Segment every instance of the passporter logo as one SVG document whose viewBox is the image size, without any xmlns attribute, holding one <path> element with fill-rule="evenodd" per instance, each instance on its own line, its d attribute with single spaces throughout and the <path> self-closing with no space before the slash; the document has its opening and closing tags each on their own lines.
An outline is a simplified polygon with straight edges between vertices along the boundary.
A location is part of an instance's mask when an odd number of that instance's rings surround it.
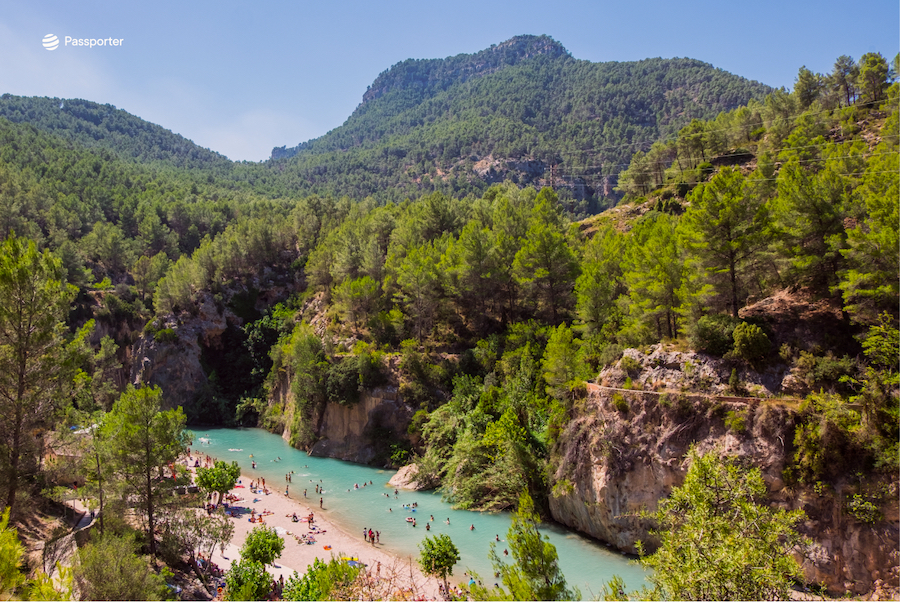
<svg viewBox="0 0 900 602">
<path fill-rule="evenodd" d="M 125 39 L 113 38 L 98 39 L 94 38 L 73 38 L 70 36 L 64 36 L 64 46 L 82 46 L 92 48 L 96 46 L 122 46 Z M 47 34 L 43 39 L 43 45 L 46 50 L 55 50 L 59 46 L 60 40 L 55 34 Z"/>
</svg>

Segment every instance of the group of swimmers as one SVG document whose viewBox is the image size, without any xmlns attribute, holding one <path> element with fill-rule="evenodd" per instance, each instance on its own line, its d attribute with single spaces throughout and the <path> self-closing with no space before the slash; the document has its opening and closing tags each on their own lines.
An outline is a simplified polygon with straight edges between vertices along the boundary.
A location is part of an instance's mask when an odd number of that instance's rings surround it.
<svg viewBox="0 0 900 602">
<path fill-rule="evenodd" d="M 364 540 L 369 542 L 373 545 L 380 542 L 380 531 L 374 531 L 370 528 L 363 527 L 363 534 Z"/>
</svg>

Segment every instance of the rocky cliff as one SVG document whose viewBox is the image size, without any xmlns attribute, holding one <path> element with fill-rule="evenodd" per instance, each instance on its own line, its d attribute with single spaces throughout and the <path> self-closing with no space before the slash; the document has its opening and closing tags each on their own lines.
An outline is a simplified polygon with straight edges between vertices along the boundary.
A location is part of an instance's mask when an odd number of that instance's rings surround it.
<svg viewBox="0 0 900 602">
<path fill-rule="evenodd" d="M 161 387 L 166 408 L 182 406 L 188 414 L 201 422 L 226 423 L 233 418 L 233 409 L 214 409 L 215 416 L 204 417 L 208 409 L 198 405 L 198 394 L 209 390 L 209 378 L 216 365 L 211 359 L 232 350 L 229 344 L 243 350 L 243 333 L 239 332 L 246 320 L 254 320 L 268 308 L 285 299 L 299 287 L 299 283 L 291 283 L 281 274 L 266 268 L 261 275 L 244 282 L 234 282 L 215 295 L 209 292 L 200 293 L 190 310 L 155 318 L 130 349 L 130 382 L 135 385 L 156 385 Z M 227 386 L 231 381 L 220 367 L 218 380 Z M 244 392 L 239 388 L 228 393 L 239 394 Z M 283 282 L 275 285 L 276 278 Z"/>
<path fill-rule="evenodd" d="M 805 557 L 799 557 L 808 582 L 823 584 L 833 591 L 863 593 L 878 588 L 882 582 L 896 586 L 898 575 L 898 509 L 895 486 L 890 502 L 883 507 L 884 519 L 867 525 L 846 513 L 846 502 L 853 490 L 852 483 L 842 483 L 829 490 L 786 484 L 781 476 L 790 457 L 796 411 L 783 402 L 673 393 L 619 390 L 591 385 L 588 397 L 575 408 L 575 416 L 560 435 L 556 446 L 550 509 L 554 520 L 605 541 L 625 552 L 636 553 L 635 542 L 640 539 L 652 548 L 651 526 L 639 516 L 640 510 L 655 510 L 657 502 L 682 483 L 687 470 L 684 457 L 692 444 L 702 452 L 712 451 L 739 456 L 760 467 L 770 492 L 769 503 L 776 507 L 805 510 L 807 518 L 799 529 L 815 543 Z"/>
<path fill-rule="evenodd" d="M 217 307 L 210 294 L 205 294 L 197 304 L 197 314 L 190 316 L 157 318 L 157 330 L 144 334 L 135 344 L 132 352 L 131 383 L 135 385 L 158 385 L 163 391 L 163 396 L 167 409 L 179 406 L 187 407 L 193 402 L 199 390 L 207 381 L 207 376 L 201 364 L 201 345 L 210 346 L 215 344 L 215 339 L 223 333 L 230 323 L 241 324 L 240 320 L 229 309 Z"/>
<path fill-rule="evenodd" d="M 383 443 L 390 441 L 398 442 L 407 438 L 406 429 L 413 414 L 413 410 L 402 403 L 396 388 L 392 387 L 382 387 L 369 391 L 362 392 L 359 403 L 351 405 L 328 403 L 319 424 L 318 435 L 319 439 L 310 450 L 310 455 L 330 457 L 366 464 L 380 460 L 384 462 L 390 458 L 377 458 L 390 448 Z"/>
<path fill-rule="evenodd" d="M 314 442 L 307 451 L 310 455 L 328 457 L 365 464 L 390 464 L 391 445 L 408 441 L 407 428 L 415 410 L 403 402 L 396 386 L 378 387 L 361 392 L 358 402 L 350 404 L 326 402 L 314 411 L 306 426 L 294 419 L 295 407 L 288 374 L 282 374 L 269 394 L 269 407 L 279 407 L 283 419 L 264 426 L 281 434 L 284 440 L 294 444 L 294 429 L 307 427 L 311 429 Z"/>
</svg>

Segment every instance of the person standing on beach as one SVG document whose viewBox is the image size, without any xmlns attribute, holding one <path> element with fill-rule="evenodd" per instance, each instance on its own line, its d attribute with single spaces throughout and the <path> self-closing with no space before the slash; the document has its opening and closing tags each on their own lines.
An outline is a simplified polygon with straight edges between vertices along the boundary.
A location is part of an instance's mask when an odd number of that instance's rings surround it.
<svg viewBox="0 0 900 602">
<path fill-rule="evenodd" d="M 320 509 L 324 508 L 323 507 L 323 498 L 320 497 Z"/>
</svg>

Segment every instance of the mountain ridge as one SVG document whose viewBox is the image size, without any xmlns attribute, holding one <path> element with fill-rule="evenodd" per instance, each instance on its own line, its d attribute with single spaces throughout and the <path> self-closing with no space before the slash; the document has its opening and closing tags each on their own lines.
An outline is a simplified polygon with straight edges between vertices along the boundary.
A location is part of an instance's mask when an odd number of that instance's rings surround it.
<svg viewBox="0 0 900 602">
<path fill-rule="evenodd" d="M 192 141 L 162 126 L 146 120 L 113 105 L 99 103 L 81 99 L 67 99 L 43 97 L 25 97 L 2 93 L 0 97 L 0 116 L 14 123 L 29 123 L 46 132 L 66 138 L 89 148 L 105 148 L 113 151 L 122 158 L 145 162 L 160 161 L 174 166 L 187 168 L 221 166 L 232 162 L 227 157 L 209 149 L 201 147 Z M 135 144 L 139 140 L 145 144 Z"/>
<path fill-rule="evenodd" d="M 626 167 L 633 153 L 676 133 L 694 119 L 711 119 L 719 113 L 762 98 L 774 89 L 694 59 L 645 59 L 640 61 L 595 63 L 574 58 L 560 43 L 547 36 L 519 36 L 479 52 L 440 59 L 405 60 L 382 72 L 368 88 L 360 104 L 341 126 L 295 147 L 274 147 L 270 159 L 308 191 L 328 190 L 331 194 L 401 200 L 406 196 L 437 191 L 452 195 L 479 194 L 490 184 L 509 179 L 520 185 L 560 185 L 574 199 L 611 195 L 619 171 Z M 480 171 L 475 166 L 487 160 L 494 168 Z"/>
<path fill-rule="evenodd" d="M 708 119 L 766 95 L 773 89 L 693 59 L 649 59 L 627 62 L 593 62 L 574 58 L 561 43 L 548 36 L 523 35 L 474 53 L 438 59 L 407 59 L 382 72 L 366 90 L 359 105 L 341 126 L 292 148 L 274 147 L 269 160 L 259 163 L 234 162 L 179 135 L 116 108 L 87 101 L 1 96 L 0 117 L 31 125 L 91 148 L 107 148 L 126 160 L 163 164 L 196 172 L 191 177 L 222 179 L 229 186 L 264 188 L 269 197 L 317 194 L 395 201 L 437 191 L 453 196 L 480 195 L 492 184 L 509 180 L 520 186 L 557 186 L 572 215 L 588 216 L 618 199 L 615 189 L 618 173 L 627 167 L 633 153 L 679 131 L 694 119 Z"/>
<path fill-rule="evenodd" d="M 553 57 L 564 56 L 571 56 L 562 44 L 547 36 L 521 35 L 473 54 L 463 53 L 443 59 L 407 59 L 396 64 L 379 74 L 364 94 L 361 106 L 377 98 L 395 87 L 402 87 L 405 82 L 400 76 L 400 71 L 413 66 L 418 66 L 425 63 L 436 68 L 434 76 L 416 82 L 425 87 L 434 80 L 444 82 L 443 87 L 465 81 L 471 77 L 487 75 L 505 66 L 512 66 L 523 60 L 539 55 L 545 55 Z M 446 64 L 448 69 L 441 69 Z M 452 77 L 458 73 L 460 77 Z"/>
</svg>

